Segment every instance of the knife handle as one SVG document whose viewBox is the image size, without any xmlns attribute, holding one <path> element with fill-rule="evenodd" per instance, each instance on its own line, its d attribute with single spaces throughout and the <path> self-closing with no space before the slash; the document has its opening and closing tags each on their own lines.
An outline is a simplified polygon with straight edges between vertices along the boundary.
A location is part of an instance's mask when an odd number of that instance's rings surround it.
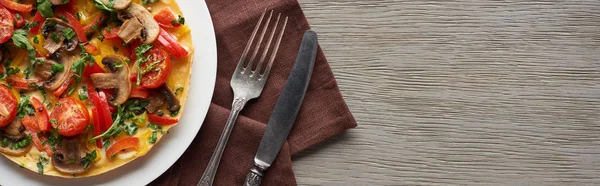
<svg viewBox="0 0 600 186">
<path fill-rule="evenodd" d="M 244 183 L 244 186 L 259 186 L 262 180 L 262 177 L 266 168 L 261 168 L 259 165 L 255 164 L 254 164 L 249 173 L 248 173 Z"/>
</svg>

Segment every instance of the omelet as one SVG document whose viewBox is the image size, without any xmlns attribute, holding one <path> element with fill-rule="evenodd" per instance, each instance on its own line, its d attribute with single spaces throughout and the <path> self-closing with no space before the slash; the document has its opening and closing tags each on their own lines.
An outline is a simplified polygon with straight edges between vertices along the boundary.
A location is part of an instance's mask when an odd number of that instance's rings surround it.
<svg viewBox="0 0 600 186">
<path fill-rule="evenodd" d="M 146 154 L 165 135 L 178 135 L 168 134 L 169 128 L 177 126 L 187 98 L 194 49 L 189 28 L 176 2 L 172 0 L 25 0 L 0 2 L 0 51 L 0 152 L 18 166 L 31 170 L 33 174 L 40 174 L 68 178 L 87 177 L 101 174 L 122 166 Z"/>
</svg>

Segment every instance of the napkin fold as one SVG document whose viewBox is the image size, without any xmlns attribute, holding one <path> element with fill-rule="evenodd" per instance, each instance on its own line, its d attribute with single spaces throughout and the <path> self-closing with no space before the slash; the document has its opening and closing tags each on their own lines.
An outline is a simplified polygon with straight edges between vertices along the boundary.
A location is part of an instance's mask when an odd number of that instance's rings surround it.
<svg viewBox="0 0 600 186">
<path fill-rule="evenodd" d="M 249 102 L 239 116 L 221 160 L 214 185 L 241 185 L 253 163 L 253 159 L 272 111 L 285 84 L 295 60 L 300 43 L 304 32 L 310 28 L 300 6 L 296 0 L 206 0 L 215 27 L 218 55 L 218 64 L 216 84 L 212 101 L 208 114 L 199 133 L 182 157 L 167 171 L 149 185 L 196 185 L 203 173 L 211 157 L 229 114 L 233 97 L 233 93 L 229 84 L 233 72 L 237 64 L 248 39 L 255 25 L 265 8 L 272 9 L 283 16 L 289 16 L 289 21 L 278 53 L 269 78 L 261 95 L 258 99 Z M 263 179 L 262 185 L 296 185 L 292 164 L 291 156 L 347 129 L 356 127 L 356 123 L 341 95 L 332 72 L 321 49 L 319 48 L 311 80 L 301 109 L 295 124 L 277 158 Z"/>
</svg>

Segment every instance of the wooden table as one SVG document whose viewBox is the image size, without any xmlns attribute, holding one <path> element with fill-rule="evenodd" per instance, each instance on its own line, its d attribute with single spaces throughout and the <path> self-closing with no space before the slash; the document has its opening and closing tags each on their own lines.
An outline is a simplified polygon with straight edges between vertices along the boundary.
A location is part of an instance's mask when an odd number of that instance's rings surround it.
<svg viewBox="0 0 600 186">
<path fill-rule="evenodd" d="M 525 0 L 490 1 L 464 0 L 442 2 L 386 0 L 300 0 L 309 22 L 320 35 L 320 43 L 327 56 L 345 99 L 358 122 L 358 127 L 304 152 L 294 158 L 294 168 L 299 185 L 600 185 L 600 0 L 587 0 L 530 2 Z"/>
</svg>

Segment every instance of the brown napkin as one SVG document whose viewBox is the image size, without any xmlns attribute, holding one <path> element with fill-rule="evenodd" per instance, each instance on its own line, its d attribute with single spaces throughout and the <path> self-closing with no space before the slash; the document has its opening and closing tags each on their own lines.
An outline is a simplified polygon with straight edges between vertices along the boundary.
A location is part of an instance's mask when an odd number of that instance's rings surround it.
<svg viewBox="0 0 600 186">
<path fill-rule="evenodd" d="M 196 185 L 202 174 L 212 154 L 223 129 L 230 111 L 233 95 L 229 83 L 232 74 L 248 39 L 259 17 L 265 8 L 272 9 L 289 17 L 287 29 L 269 78 L 261 96 L 256 100 L 249 102 L 241 113 L 233 130 L 224 153 L 216 176 L 215 185 L 242 185 L 245 177 L 252 165 L 254 156 L 273 108 L 286 82 L 294 62 L 304 32 L 310 28 L 297 0 L 206 0 L 214 23 L 218 50 L 218 68 L 216 84 L 212 101 L 208 114 L 200 131 L 194 141 L 180 159 L 166 172 L 150 185 Z M 322 51 L 319 49 L 311 81 L 303 104 L 295 124 L 287 140 L 274 163 L 265 176 L 262 185 L 297 185 L 292 168 L 291 156 L 294 154 L 357 125 L 346 105 L 340 93 L 335 79 Z"/>
</svg>

